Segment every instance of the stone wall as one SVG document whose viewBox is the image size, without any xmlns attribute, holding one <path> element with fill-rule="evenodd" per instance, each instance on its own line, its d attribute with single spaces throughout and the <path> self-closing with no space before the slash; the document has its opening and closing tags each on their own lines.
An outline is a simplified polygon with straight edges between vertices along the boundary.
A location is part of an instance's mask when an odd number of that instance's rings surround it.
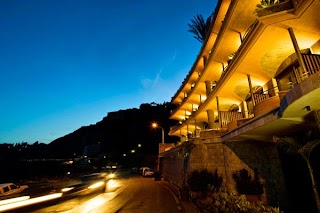
<svg viewBox="0 0 320 213">
<path fill-rule="evenodd" d="M 287 204 L 286 193 L 283 173 L 277 147 L 274 143 L 269 143 L 257 141 L 239 141 L 235 142 L 230 142 L 225 144 L 224 149 L 225 147 L 226 179 L 226 185 L 228 189 L 235 189 L 235 184 L 231 174 L 242 169 L 246 169 L 250 172 L 252 176 L 254 175 L 253 170 L 256 169 L 258 170 L 261 180 L 265 186 L 264 188 L 263 201 L 273 205 Z"/>
<path fill-rule="evenodd" d="M 194 170 L 199 170 L 206 169 L 213 172 L 217 169 L 219 175 L 223 177 L 223 185 L 229 190 L 235 190 L 235 182 L 232 176 L 233 173 L 242 169 L 247 169 L 253 177 L 253 169 L 258 169 L 262 181 L 265 185 L 264 189 L 264 193 L 262 197 L 262 201 L 273 205 L 279 205 L 281 204 L 285 206 L 287 202 L 286 198 L 282 168 L 278 154 L 278 151 L 274 143 L 268 143 L 257 141 L 241 141 L 225 143 L 222 143 L 218 136 L 204 139 L 199 138 L 192 141 L 195 146 L 191 151 L 189 156 L 186 156 L 184 145 L 182 145 L 168 152 L 162 153 L 161 167 L 160 169 L 164 177 L 164 179 L 182 188 L 184 183 L 186 183 L 184 178 Z"/>
<path fill-rule="evenodd" d="M 183 185 L 184 177 L 183 179 L 184 169 L 183 170 L 184 159 L 181 154 L 182 150 L 182 146 L 173 149 L 169 151 L 162 153 L 161 157 L 159 159 L 159 170 L 165 180 L 176 185 L 180 187 L 184 186 Z"/>
</svg>

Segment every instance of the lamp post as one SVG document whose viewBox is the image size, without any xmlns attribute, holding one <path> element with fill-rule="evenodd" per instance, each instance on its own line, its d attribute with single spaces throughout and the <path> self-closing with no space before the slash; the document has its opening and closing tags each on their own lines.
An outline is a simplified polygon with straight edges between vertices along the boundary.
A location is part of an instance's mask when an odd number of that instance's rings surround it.
<svg viewBox="0 0 320 213">
<path fill-rule="evenodd" d="M 162 144 L 164 144 L 164 129 L 156 123 L 152 123 L 152 127 L 155 128 L 159 128 L 157 127 L 161 128 L 162 132 Z"/>
</svg>

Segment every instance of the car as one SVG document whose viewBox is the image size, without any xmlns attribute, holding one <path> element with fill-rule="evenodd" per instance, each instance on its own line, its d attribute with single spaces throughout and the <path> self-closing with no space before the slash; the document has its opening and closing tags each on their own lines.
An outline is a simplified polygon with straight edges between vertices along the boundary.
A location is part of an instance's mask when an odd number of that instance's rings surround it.
<svg viewBox="0 0 320 213">
<path fill-rule="evenodd" d="M 146 170 L 150 170 L 150 168 L 148 167 L 142 167 L 139 169 L 139 172 L 143 177 Z"/>
<path fill-rule="evenodd" d="M 79 179 L 79 183 L 62 188 L 61 191 L 63 194 L 63 196 L 77 196 L 86 195 L 97 192 L 105 192 L 107 179 L 105 175 L 101 173 L 92 173 L 94 174 L 85 175 L 80 177 Z"/>
<path fill-rule="evenodd" d="M 116 166 L 115 168 L 111 168 L 105 167 L 107 168 L 102 168 L 100 173 L 104 175 L 106 178 L 107 179 L 113 179 L 117 177 L 118 176 L 117 173 Z"/>
<path fill-rule="evenodd" d="M 18 194 L 22 192 L 28 188 L 28 185 L 17 185 L 13 183 L 2 183 L 4 184 L 0 184 L 0 196 L 10 196 L 8 195 Z"/>
<path fill-rule="evenodd" d="M 139 168 L 138 167 L 134 167 L 131 169 L 131 173 L 134 174 L 139 174 Z"/>
<path fill-rule="evenodd" d="M 144 177 L 150 177 L 154 176 L 154 171 L 150 169 L 146 169 L 148 170 L 145 170 L 144 175 Z"/>
</svg>

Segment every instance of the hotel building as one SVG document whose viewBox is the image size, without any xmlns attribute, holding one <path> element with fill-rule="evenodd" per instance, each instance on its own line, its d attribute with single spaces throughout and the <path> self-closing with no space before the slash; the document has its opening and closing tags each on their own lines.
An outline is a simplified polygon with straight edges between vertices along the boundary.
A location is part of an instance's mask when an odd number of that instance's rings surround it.
<svg viewBox="0 0 320 213">
<path fill-rule="evenodd" d="M 279 150 L 276 145 L 280 138 L 297 138 L 302 134 L 316 134 L 320 126 L 320 48 L 320 0 L 275 0 L 274 4 L 259 8 L 260 0 L 219 0 L 213 14 L 210 30 L 192 67 L 179 88 L 172 98 L 172 103 L 176 105 L 176 109 L 171 113 L 170 119 L 178 120 L 178 125 L 171 127 L 169 135 L 178 136 L 181 140 L 173 146 L 167 144 L 160 146 L 159 159 L 159 169 L 163 172 L 164 178 L 182 187 L 185 183 L 185 179 L 181 179 L 181 174 L 185 175 L 192 170 L 199 169 L 218 170 L 219 174 L 223 176 L 225 185 L 229 189 L 235 189 L 232 174 L 240 169 L 244 168 L 251 172 L 257 168 L 265 186 L 263 197 L 264 201 L 272 204 L 287 205 L 288 201 L 286 182 L 283 168 L 284 164 L 279 156 Z M 185 147 L 186 142 L 195 144 L 194 149 L 187 151 Z"/>
</svg>

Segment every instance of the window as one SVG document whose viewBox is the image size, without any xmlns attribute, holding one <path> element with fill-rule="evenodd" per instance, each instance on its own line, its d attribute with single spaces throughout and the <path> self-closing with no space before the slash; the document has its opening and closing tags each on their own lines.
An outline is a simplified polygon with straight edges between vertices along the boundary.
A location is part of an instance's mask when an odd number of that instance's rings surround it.
<svg viewBox="0 0 320 213">
<path fill-rule="evenodd" d="M 9 186 L 7 186 L 3 188 L 3 192 L 5 193 L 10 191 Z"/>
<path fill-rule="evenodd" d="M 19 187 L 17 186 L 13 184 L 14 185 L 10 185 L 11 190 L 17 189 Z"/>
</svg>

